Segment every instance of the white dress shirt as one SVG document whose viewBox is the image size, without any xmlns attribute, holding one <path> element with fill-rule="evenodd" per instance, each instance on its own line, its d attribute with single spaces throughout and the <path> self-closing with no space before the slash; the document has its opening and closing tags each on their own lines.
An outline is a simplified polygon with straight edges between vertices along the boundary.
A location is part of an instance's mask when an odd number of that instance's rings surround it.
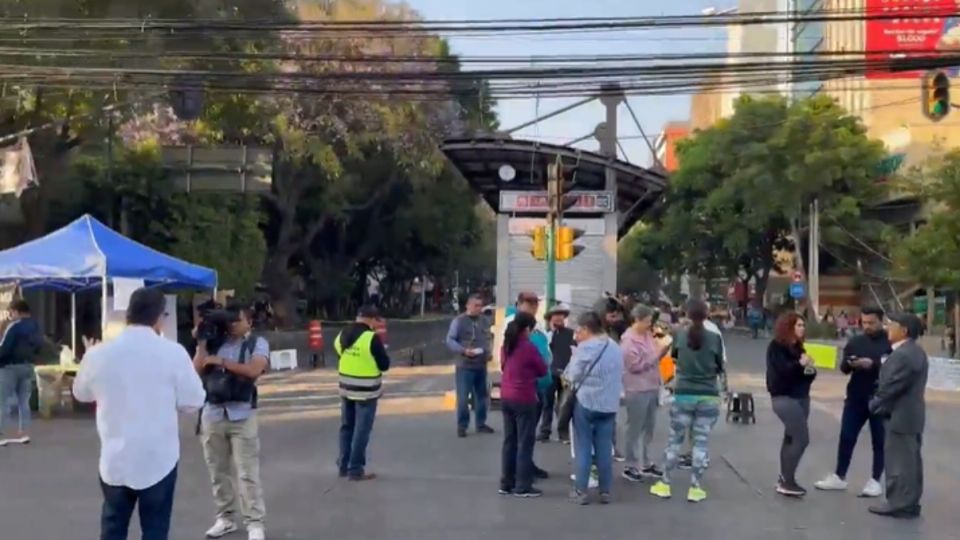
<svg viewBox="0 0 960 540">
<path fill-rule="evenodd" d="M 150 327 L 129 326 L 116 338 L 89 350 L 84 357 L 73 388 L 74 395 L 80 402 L 96 402 L 96 421 L 101 444 L 99 468 L 101 478 L 106 485 L 127 487 L 137 490 L 149 488 L 165 478 L 177 465 L 180 455 L 178 412 L 194 412 L 204 405 L 205 393 L 201 381 L 186 350 L 180 345 L 156 334 Z"/>
</svg>

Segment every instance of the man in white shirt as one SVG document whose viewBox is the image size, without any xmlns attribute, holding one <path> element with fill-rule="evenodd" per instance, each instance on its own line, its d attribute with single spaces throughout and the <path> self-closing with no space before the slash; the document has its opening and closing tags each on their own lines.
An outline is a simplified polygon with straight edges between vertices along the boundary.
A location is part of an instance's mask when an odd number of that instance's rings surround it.
<svg viewBox="0 0 960 540">
<path fill-rule="evenodd" d="M 178 413 L 196 412 L 204 404 L 205 392 L 188 354 L 182 346 L 159 335 L 167 309 L 163 293 L 155 289 L 139 289 L 131 296 L 127 312 L 127 327 L 113 340 L 92 348 L 84 357 L 72 391 L 78 401 L 97 403 L 97 427 L 101 444 L 99 470 L 104 501 L 101 518 L 101 540 L 126 540 L 134 506 L 138 505 L 143 540 L 168 540 L 180 450 Z"/>
</svg>

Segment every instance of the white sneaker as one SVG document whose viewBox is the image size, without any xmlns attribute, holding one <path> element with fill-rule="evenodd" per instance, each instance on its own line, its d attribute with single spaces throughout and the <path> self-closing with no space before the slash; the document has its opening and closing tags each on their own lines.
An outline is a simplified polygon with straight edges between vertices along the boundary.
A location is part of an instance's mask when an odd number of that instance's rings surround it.
<svg viewBox="0 0 960 540">
<path fill-rule="evenodd" d="M 599 487 L 599 479 L 592 474 L 588 477 L 588 489 L 595 489 Z M 570 479 L 575 482 L 576 478 L 575 474 L 571 474 Z"/>
<path fill-rule="evenodd" d="M 870 479 L 866 484 L 861 493 L 860 497 L 872 498 L 879 497 L 883 494 L 883 487 L 878 481 L 874 479 Z"/>
<path fill-rule="evenodd" d="M 815 483 L 815 487 L 820 490 L 829 491 L 842 491 L 846 490 L 848 486 L 848 482 L 842 479 L 834 473 Z"/>
<path fill-rule="evenodd" d="M 218 518 L 213 526 L 205 533 L 208 538 L 219 538 L 231 533 L 236 532 L 238 528 L 235 522 L 225 518 Z"/>
<path fill-rule="evenodd" d="M 266 539 L 264 526 L 260 525 L 252 525 L 247 528 L 248 536 L 248 540 L 264 540 Z"/>
</svg>

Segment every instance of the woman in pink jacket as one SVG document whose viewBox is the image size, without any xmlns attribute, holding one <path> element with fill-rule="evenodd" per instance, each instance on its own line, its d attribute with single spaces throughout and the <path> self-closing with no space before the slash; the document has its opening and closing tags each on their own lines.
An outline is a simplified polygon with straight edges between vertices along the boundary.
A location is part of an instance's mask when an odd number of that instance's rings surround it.
<svg viewBox="0 0 960 540">
<path fill-rule="evenodd" d="M 645 477 L 660 477 L 662 473 L 650 459 L 649 446 L 653 438 L 661 384 L 659 366 L 659 361 L 666 352 L 666 348 L 660 346 L 653 334 L 656 313 L 654 309 L 642 304 L 637 304 L 632 311 L 633 324 L 621 337 L 621 347 L 623 352 L 624 370 L 623 381 L 627 416 L 626 429 L 626 468 L 623 473 L 623 477 L 630 481 L 639 482 Z"/>
</svg>

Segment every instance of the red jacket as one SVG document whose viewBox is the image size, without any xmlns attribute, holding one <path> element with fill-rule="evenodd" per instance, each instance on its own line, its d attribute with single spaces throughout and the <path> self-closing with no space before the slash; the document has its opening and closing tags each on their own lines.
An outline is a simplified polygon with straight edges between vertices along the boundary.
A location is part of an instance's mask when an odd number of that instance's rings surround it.
<svg viewBox="0 0 960 540">
<path fill-rule="evenodd" d="M 501 367 L 502 371 L 501 388 L 501 397 L 503 401 L 520 404 L 537 404 L 537 380 L 547 374 L 547 366 L 536 347 L 528 338 L 524 337 L 520 339 L 514 351 L 508 355 L 505 348 L 501 354 Z"/>
</svg>

